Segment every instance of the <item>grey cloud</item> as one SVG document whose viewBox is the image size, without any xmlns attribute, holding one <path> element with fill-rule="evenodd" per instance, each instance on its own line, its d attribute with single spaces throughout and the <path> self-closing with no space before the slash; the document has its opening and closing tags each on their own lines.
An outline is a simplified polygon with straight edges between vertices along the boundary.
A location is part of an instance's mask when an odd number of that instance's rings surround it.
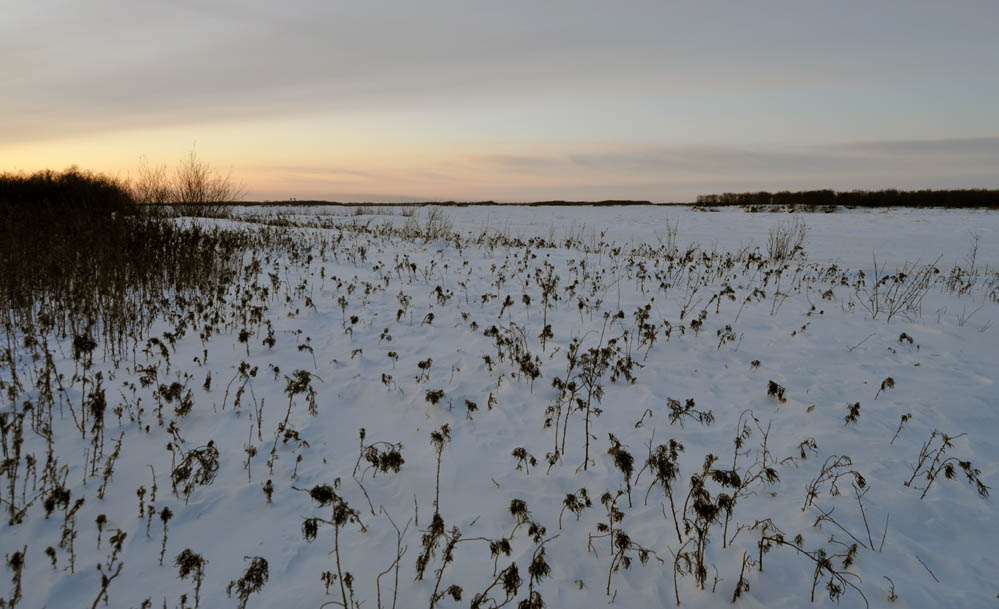
<svg viewBox="0 0 999 609">
<path fill-rule="evenodd" d="M 608 152 L 591 151 L 543 157 L 526 156 L 474 157 L 474 162 L 503 171 L 512 169 L 524 174 L 541 175 L 566 180 L 558 186 L 565 194 L 553 196 L 569 197 L 571 192 L 594 193 L 615 197 L 661 198 L 675 195 L 688 200 L 697 194 L 722 190 L 768 190 L 826 188 L 849 189 L 862 188 L 997 187 L 999 182 L 999 137 L 992 138 L 871 142 L 777 149 L 746 149 L 723 147 L 650 148 Z M 587 181 L 575 187 L 571 180 L 582 178 L 608 182 L 605 188 Z"/>
<path fill-rule="evenodd" d="M 474 165 L 483 166 L 493 169 L 506 172 L 537 175 L 553 171 L 564 171 L 571 168 L 569 159 L 562 157 L 548 157 L 532 155 L 497 154 L 495 155 L 474 155 L 466 158 Z"/>
<path fill-rule="evenodd" d="M 689 147 L 674 149 L 658 149 L 612 154 L 589 154 L 571 155 L 572 161 L 586 167 L 614 168 L 623 171 L 641 173 L 660 172 L 704 174 L 736 174 L 775 170 L 792 171 L 806 171 L 820 167 L 827 169 L 848 169 L 860 166 L 857 160 L 835 155 L 810 153 L 800 150 L 787 151 L 777 150 L 758 150 L 723 147 Z"/>
<path fill-rule="evenodd" d="M 0 113 L 19 118 L 0 130 L 0 142 L 128 127 L 206 122 L 222 119 L 332 111 L 346 112 L 378 107 L 403 113 L 422 103 L 443 106 L 501 98 L 510 103 L 558 90 L 587 94 L 619 90 L 623 98 L 636 94 L 685 93 L 707 87 L 781 87 L 809 82 L 822 86 L 841 79 L 881 82 L 895 74 L 921 75 L 956 65 L 984 67 L 979 76 L 995 73 L 999 47 L 990 41 L 989 19 L 925 2 L 898 2 L 909 16 L 906 29 L 892 19 L 860 18 L 839 6 L 810 6 L 789 0 L 771 2 L 769 15 L 750 5 L 704 2 L 618 4 L 593 0 L 485 3 L 433 0 L 417 2 L 326 2 L 313 0 L 287 5 L 261 0 L 155 2 L 41 0 L 18 8 L 0 28 L 0 52 L 9 60 L 0 79 L 5 94 Z M 945 44 L 957 33 L 968 45 Z M 978 13 L 995 12 L 987 3 Z"/>
<path fill-rule="evenodd" d="M 348 168 L 305 166 L 286 166 L 282 165 L 274 166 L 265 166 L 258 166 L 253 169 L 260 170 L 281 175 L 294 176 L 309 176 L 316 179 L 320 179 L 338 176 L 349 176 L 361 178 L 369 178 L 374 179 L 378 177 L 376 173 L 369 171 L 364 171 Z"/>
<path fill-rule="evenodd" d="M 966 155 L 991 157 L 999 161 L 999 137 L 980 137 L 976 138 L 951 138 L 928 140 L 893 141 L 873 142 L 855 142 L 832 145 L 824 147 L 829 151 L 850 154 L 891 156 L 915 156 Z"/>
<path fill-rule="evenodd" d="M 134 29 L 149 32 L 145 43 L 134 31 L 124 34 L 120 45 L 114 37 L 98 37 L 73 24 L 61 24 L 51 36 L 65 35 L 60 54 L 47 45 L 38 45 L 30 34 L 14 31 L 4 43 L 5 51 L 27 60 L 1 76 L 3 85 L 18 94 L 1 103 L 0 110 L 18 115 L 23 119 L 0 132 L 0 139 L 12 140 L 84 130 L 217 120 L 225 118 L 364 108 L 373 106 L 410 107 L 424 98 L 446 103 L 449 97 L 487 96 L 520 86 L 545 86 L 554 73 L 599 60 L 602 51 L 615 46 L 607 30 L 592 36 L 566 25 L 594 19 L 570 15 L 561 21 L 533 20 L 514 11 L 454 6 L 449 13 L 428 3 L 393 3 L 380 11 L 365 3 L 337 4 L 315 3 L 302 13 L 266 14 L 267 4 L 237 11 L 238 19 L 230 19 L 231 5 L 209 11 L 207 20 L 202 15 L 209 5 L 195 5 L 197 12 L 136 4 L 123 8 L 134 21 Z M 79 14 L 84 25 L 98 16 Z"/>
<path fill-rule="evenodd" d="M 587 172 L 603 172 L 633 176 L 652 175 L 711 175 L 715 176 L 755 174 L 762 172 L 809 172 L 850 171 L 869 168 L 867 155 L 800 147 L 782 150 L 766 149 L 751 149 L 717 146 L 710 147 L 696 146 L 692 147 L 646 148 L 610 151 L 588 151 L 550 157 L 509 155 L 470 157 L 474 161 L 494 168 L 515 170 L 527 173 L 536 173 L 546 171 Z"/>
</svg>

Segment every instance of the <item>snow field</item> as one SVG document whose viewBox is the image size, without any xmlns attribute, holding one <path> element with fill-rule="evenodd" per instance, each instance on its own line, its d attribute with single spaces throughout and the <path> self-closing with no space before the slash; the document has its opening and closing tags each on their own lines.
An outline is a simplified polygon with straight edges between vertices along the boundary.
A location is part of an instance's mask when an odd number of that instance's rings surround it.
<svg viewBox="0 0 999 609">
<path fill-rule="evenodd" d="M 51 401 L 52 447 L 30 422 L 45 410 L 41 350 L 14 336 L 0 376 L 9 387 L 15 370 L 25 391 L 5 403 L 4 508 L 10 513 L 31 505 L 1 533 L 6 557 L 27 546 L 20 578 L 22 607 L 101 606 L 102 573 L 121 572 L 106 586 L 109 607 L 194 607 L 195 581 L 179 578 L 175 558 L 186 548 L 207 560 L 198 601 L 202 607 L 239 606 L 238 592 L 227 593 L 257 555 L 267 560 L 269 579 L 248 597 L 247 607 L 360 605 L 365 607 L 482 606 L 604 607 L 715 606 L 735 600 L 740 607 L 801 607 L 813 597 L 816 605 L 922 607 L 991 605 L 999 591 L 995 503 L 978 492 L 997 481 L 999 349 L 990 323 L 999 313 L 999 217 L 986 212 L 898 211 L 806 215 L 805 256 L 772 261 L 764 248 L 769 230 L 790 216 L 646 208 L 466 208 L 446 209 L 454 236 L 426 239 L 425 208 L 414 217 L 317 215 L 314 209 L 293 212 L 295 249 L 247 252 L 243 274 L 225 293 L 180 307 L 116 360 L 99 344 L 91 354 L 74 358 L 73 337 L 49 337 L 52 356 L 65 386 Z M 935 263 L 924 290 L 890 320 L 870 312 L 875 259 L 885 280 L 879 295 Z M 95 392 L 98 371 L 107 404 L 101 448 L 90 425 L 79 431 L 72 418 Z M 669 494 L 645 461 L 671 439 L 682 444 Z M 203 485 L 177 465 L 210 445 L 218 450 L 217 473 Z M 400 470 L 368 468 L 388 446 L 401 444 Z M 564 502 L 582 488 L 592 503 L 576 516 Z M 507 592 L 496 578 L 513 564 L 521 581 Z M 675 250 L 665 242 L 666 217 L 679 224 Z M 421 580 L 415 567 L 428 539 L 433 547 Z M 58 486 L 42 475 L 51 456 L 57 458 Z M 545 312 L 543 278 L 558 277 Z M 925 443 L 930 458 L 906 487 Z M 612 455 L 610 433 L 634 462 Z M 451 438 L 435 446 L 430 435 L 445 426 Z M 429 532 L 436 511 L 445 527 L 437 538 Z M 233 230 L 258 230 L 258 225 L 227 219 Z M 127 534 L 118 553 L 109 539 L 117 530 Z M 934 462 L 942 437 L 935 430 L 954 438 Z M 18 414 L 24 443 L 14 451 Z M 53 500 L 55 490 L 69 490 L 66 504 Z M 771 382 L 783 388 L 783 399 L 768 393 Z M 540 341 L 546 317 L 553 336 Z M 314 540 L 302 526 L 315 518 Z M 490 550 L 505 539 L 511 552 Z M 972 267 L 972 235 L 979 235 Z"/>
</svg>

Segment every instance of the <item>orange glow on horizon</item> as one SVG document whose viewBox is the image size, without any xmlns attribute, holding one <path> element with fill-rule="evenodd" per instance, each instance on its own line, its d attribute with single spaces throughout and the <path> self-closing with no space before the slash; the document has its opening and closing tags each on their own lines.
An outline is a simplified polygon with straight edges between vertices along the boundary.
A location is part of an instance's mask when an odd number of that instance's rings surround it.
<svg viewBox="0 0 999 609">
<path fill-rule="evenodd" d="M 483 160 L 517 152 L 515 145 L 493 142 L 442 142 L 430 145 L 415 139 L 400 139 L 386 127 L 369 124 L 342 124 L 330 118 L 311 117 L 206 125 L 127 130 L 77 135 L 28 143 L 0 144 L 0 168 L 5 171 L 61 170 L 73 166 L 126 179 L 135 174 L 142 158 L 151 166 L 165 165 L 170 170 L 191 150 L 221 172 L 231 171 L 234 179 L 245 186 L 248 200 L 324 199 L 329 200 L 378 198 L 445 200 L 496 199 L 511 191 L 511 175 Z M 516 189 L 539 187 L 555 189 L 566 180 L 564 176 L 517 174 Z M 560 145 L 533 145 L 534 153 L 557 153 Z M 531 197 L 507 194 L 505 200 L 525 200 Z M 580 186 L 591 180 L 579 175 L 573 184 Z"/>
</svg>

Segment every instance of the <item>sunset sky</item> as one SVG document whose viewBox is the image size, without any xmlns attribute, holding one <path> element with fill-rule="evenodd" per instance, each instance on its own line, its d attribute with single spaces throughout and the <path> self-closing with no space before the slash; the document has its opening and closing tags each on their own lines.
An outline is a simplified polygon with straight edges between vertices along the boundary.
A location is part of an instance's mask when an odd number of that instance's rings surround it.
<svg viewBox="0 0 999 609">
<path fill-rule="evenodd" d="M 797 0 L 655 2 L 567 1 L 364 1 L 183 0 L 177 1 L 35 0 L 3 3 L 0 27 L 0 170 L 81 167 L 127 176 L 144 156 L 153 164 L 174 164 L 190 150 L 245 182 L 249 199 L 436 200 L 640 199 L 687 202 L 699 193 L 766 189 L 999 187 L 999 1 Z"/>
</svg>

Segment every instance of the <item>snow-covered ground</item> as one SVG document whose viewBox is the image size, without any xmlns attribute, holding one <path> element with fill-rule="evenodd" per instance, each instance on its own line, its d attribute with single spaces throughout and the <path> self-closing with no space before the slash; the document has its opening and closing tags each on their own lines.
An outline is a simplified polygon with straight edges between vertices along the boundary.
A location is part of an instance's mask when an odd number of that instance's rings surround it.
<svg viewBox="0 0 999 609">
<path fill-rule="evenodd" d="M 181 580 L 175 560 L 186 548 L 205 559 L 200 607 L 239 606 L 238 581 L 256 556 L 266 560 L 269 580 L 248 596 L 247 607 L 357 606 L 366 607 L 481 606 L 605 607 L 720 606 L 759 607 L 841 606 L 986 607 L 999 603 L 999 531 L 995 499 L 982 496 L 999 481 L 999 329 L 999 213 L 974 211 L 890 210 L 798 215 L 695 211 L 678 207 L 572 208 L 470 207 L 443 210 L 459 237 L 424 239 L 429 207 L 414 215 L 330 215 L 325 208 L 287 208 L 281 218 L 324 228 L 295 228 L 296 250 L 248 252 L 243 277 L 219 300 L 185 304 L 117 363 L 97 345 L 89 371 L 70 338 L 48 337 L 66 391 L 55 390 L 51 445 L 32 426 L 44 399 L 42 345 L 10 344 L 24 393 L 5 404 L 3 506 L 8 513 L 30 507 L 0 533 L 6 559 L 25 548 L 20 607 L 90 607 L 108 574 L 108 605 L 114 607 L 194 607 L 194 573 Z M 808 226 L 803 256 L 775 262 L 767 254 L 768 231 L 798 218 Z M 75 425 L 100 371 L 107 403 L 101 447 L 92 422 Z M 42 489 L 45 469 L 55 472 L 69 498 Z M 217 448 L 217 470 L 198 483 L 199 457 L 212 462 Z M 15 453 L 16 413 L 23 413 L 23 444 Z M 275 209 L 247 208 L 241 216 L 274 216 Z M 255 231 L 260 224 L 204 220 Z M 13 578 L 4 598 L 11 605 L 17 584 Z M 117 553 L 111 535 L 126 532 Z M 10 385 L 9 358 L 0 375 Z"/>
<path fill-rule="evenodd" d="M 685 206 L 561 207 L 499 205 L 495 206 L 448 207 L 446 212 L 456 229 L 475 234 L 485 230 L 517 236 L 583 236 L 588 242 L 605 231 L 605 239 L 619 243 L 654 244 L 665 234 L 667 220 L 679 224 L 678 242 L 684 246 L 693 243 L 709 249 L 736 250 L 748 244 L 765 246 L 770 227 L 791 217 L 786 213 L 746 213 L 735 207 L 721 207 L 709 212 Z M 897 208 L 847 210 L 841 208 L 835 213 L 800 214 L 809 227 L 808 254 L 811 261 L 832 261 L 854 266 L 870 264 L 874 254 L 893 263 L 918 260 L 931 261 L 942 254 L 942 265 L 962 264 L 970 248 L 969 240 L 973 234 L 979 234 L 979 254 L 984 261 L 999 261 L 999 214 L 988 210 L 952 210 Z M 352 219 L 357 206 L 274 206 L 234 207 L 235 215 L 269 216 L 286 215 L 302 219 L 336 214 L 346 221 Z M 360 208 L 374 213 L 358 219 L 401 221 L 400 213 L 426 214 L 426 208 L 386 207 Z"/>
</svg>

